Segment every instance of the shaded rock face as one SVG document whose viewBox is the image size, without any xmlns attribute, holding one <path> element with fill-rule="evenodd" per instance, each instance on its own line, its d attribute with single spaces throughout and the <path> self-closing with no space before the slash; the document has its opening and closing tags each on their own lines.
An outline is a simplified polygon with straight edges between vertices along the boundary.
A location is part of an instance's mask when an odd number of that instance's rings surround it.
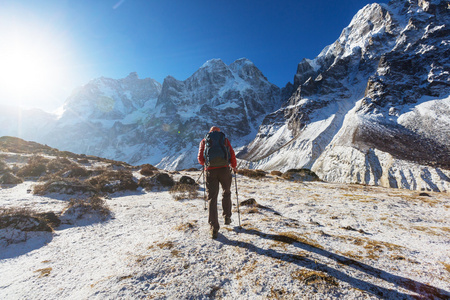
<svg viewBox="0 0 450 300">
<path fill-rule="evenodd" d="M 336 42 L 324 49 L 318 57 L 313 60 L 304 59 L 299 65 L 294 80 L 295 91 L 279 110 L 266 116 L 254 140 L 240 153 L 240 157 L 249 161 L 245 165 L 268 170 L 286 170 L 290 168 L 312 168 L 323 180 L 364 183 L 396 187 L 445 191 L 449 189 L 450 151 L 449 110 L 450 78 L 449 1 L 406 1 L 394 0 L 387 5 L 371 4 L 360 10 Z"/>
</svg>

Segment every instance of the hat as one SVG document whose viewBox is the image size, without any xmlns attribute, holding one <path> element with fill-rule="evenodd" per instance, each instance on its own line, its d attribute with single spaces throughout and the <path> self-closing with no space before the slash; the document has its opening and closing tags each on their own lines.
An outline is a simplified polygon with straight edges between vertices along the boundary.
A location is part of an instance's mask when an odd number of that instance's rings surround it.
<svg viewBox="0 0 450 300">
<path fill-rule="evenodd" d="M 220 128 L 216 126 L 215 126 L 211 127 L 211 128 L 209 132 L 217 131 L 220 132 Z"/>
</svg>

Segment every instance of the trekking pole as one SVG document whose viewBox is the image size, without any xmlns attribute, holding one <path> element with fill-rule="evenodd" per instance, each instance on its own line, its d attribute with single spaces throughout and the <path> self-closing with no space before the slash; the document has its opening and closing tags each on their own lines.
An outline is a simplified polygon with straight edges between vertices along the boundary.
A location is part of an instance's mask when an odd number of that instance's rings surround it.
<svg viewBox="0 0 450 300">
<path fill-rule="evenodd" d="M 204 168 L 202 168 L 202 172 L 201 173 L 197 179 L 196 182 L 198 183 L 203 174 L 204 170 Z"/>
<path fill-rule="evenodd" d="M 237 177 L 236 170 L 235 172 L 234 170 L 235 176 L 235 180 L 236 194 L 237 208 L 238 212 L 239 228 L 239 229 L 243 228 L 241 226 L 240 214 L 240 211 L 238 197 L 237 179 Z"/>
<path fill-rule="evenodd" d="M 206 204 L 207 200 L 206 195 L 206 188 L 205 173 L 205 167 L 203 167 L 203 171 L 202 172 L 203 176 L 204 190 L 204 208 L 205 212 L 207 210 L 207 206 Z"/>
</svg>

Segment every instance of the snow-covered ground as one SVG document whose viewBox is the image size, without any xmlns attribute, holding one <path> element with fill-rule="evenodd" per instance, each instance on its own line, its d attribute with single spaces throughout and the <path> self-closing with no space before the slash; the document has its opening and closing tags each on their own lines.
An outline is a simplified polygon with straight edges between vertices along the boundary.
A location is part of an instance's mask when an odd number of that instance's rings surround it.
<svg viewBox="0 0 450 300">
<path fill-rule="evenodd" d="M 213 241 L 210 236 L 202 198 L 177 200 L 167 191 L 142 191 L 114 194 L 106 201 L 114 216 L 107 220 L 81 220 L 75 225 L 61 225 L 52 233 L 30 234 L 28 241 L 0 247 L 0 299 L 204 299 L 213 298 L 238 299 L 448 299 L 450 295 L 450 205 L 449 194 L 428 192 L 423 196 L 414 191 L 355 185 L 314 182 L 292 182 L 273 176 L 258 180 L 237 175 L 239 202 L 253 197 L 261 207 L 240 206 L 241 229 L 235 204 L 232 225 L 222 225 L 218 239 Z M 26 181 L 18 186 L 0 189 L 0 208 L 24 206 L 40 211 L 60 211 L 68 204 L 65 196 L 46 197 L 34 195 L 26 192 L 35 182 Z M 200 172 L 182 172 L 173 176 L 188 175 L 197 180 Z M 233 203 L 236 204 L 235 186 L 233 181 Z M 203 197 L 202 184 L 198 196 Z"/>
</svg>

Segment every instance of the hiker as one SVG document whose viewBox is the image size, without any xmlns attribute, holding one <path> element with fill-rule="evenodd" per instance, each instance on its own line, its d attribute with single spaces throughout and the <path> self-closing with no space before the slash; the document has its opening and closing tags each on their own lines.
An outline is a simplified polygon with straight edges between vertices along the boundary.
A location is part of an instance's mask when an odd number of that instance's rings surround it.
<svg viewBox="0 0 450 300">
<path fill-rule="evenodd" d="M 216 240 L 220 227 L 218 217 L 217 201 L 219 190 L 219 182 L 223 190 L 222 199 L 222 203 L 224 222 L 228 226 L 231 222 L 232 209 L 231 198 L 231 191 L 232 177 L 231 168 L 235 173 L 237 164 L 234 151 L 229 141 L 217 126 L 213 126 L 205 137 L 200 143 L 199 147 L 198 158 L 199 163 L 204 166 L 206 174 L 206 184 L 207 198 L 209 202 L 209 215 L 208 222 L 211 227 L 212 238 Z"/>
</svg>

